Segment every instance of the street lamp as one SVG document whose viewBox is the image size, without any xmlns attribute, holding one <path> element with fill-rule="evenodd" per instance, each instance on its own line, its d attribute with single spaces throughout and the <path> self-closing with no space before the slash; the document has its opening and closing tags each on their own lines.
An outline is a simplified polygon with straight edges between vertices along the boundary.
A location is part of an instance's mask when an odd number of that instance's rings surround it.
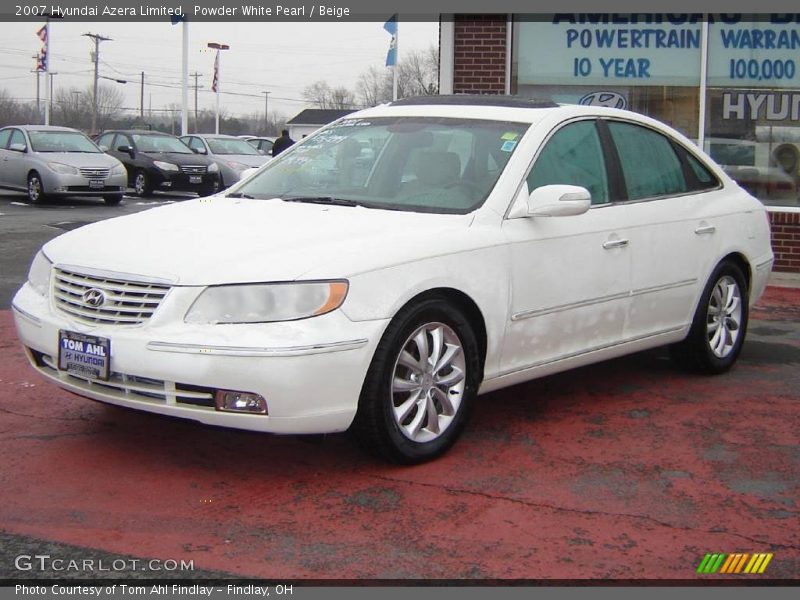
<svg viewBox="0 0 800 600">
<path fill-rule="evenodd" d="M 216 106 L 215 129 L 215 133 L 219 135 L 220 103 L 220 82 L 221 78 L 220 55 L 220 51 L 227 50 L 231 47 L 226 44 L 222 44 L 214 42 L 209 42 L 207 45 L 208 48 L 216 50 L 216 53 L 212 89 L 216 94 Z"/>
</svg>

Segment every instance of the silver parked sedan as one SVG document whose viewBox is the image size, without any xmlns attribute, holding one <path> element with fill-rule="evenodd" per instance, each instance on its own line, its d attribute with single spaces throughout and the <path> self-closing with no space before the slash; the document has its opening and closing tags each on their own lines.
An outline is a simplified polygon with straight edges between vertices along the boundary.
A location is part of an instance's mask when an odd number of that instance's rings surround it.
<svg viewBox="0 0 800 600">
<path fill-rule="evenodd" d="M 30 203 L 37 204 L 52 196 L 101 196 L 108 205 L 116 205 L 122 200 L 126 186 L 126 170 L 120 161 L 104 153 L 83 132 L 65 127 L 35 125 L 8 126 L 0 130 L 0 187 L 27 192 Z"/>
<path fill-rule="evenodd" d="M 255 167 L 259 167 L 268 161 L 271 157 L 266 156 L 246 141 L 235 136 L 210 134 L 195 134 L 179 138 L 198 154 L 206 155 L 218 164 L 220 171 L 220 189 L 228 187 L 239 181 L 245 171 Z"/>
</svg>

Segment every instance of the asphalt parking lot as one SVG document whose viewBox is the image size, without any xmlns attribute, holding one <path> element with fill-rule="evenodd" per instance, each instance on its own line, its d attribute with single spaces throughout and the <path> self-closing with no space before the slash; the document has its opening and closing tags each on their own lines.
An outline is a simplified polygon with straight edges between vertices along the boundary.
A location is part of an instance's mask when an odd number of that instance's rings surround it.
<svg viewBox="0 0 800 600">
<path fill-rule="evenodd" d="M 0 303 L 0 449 L 4 458 L 0 463 L 0 579 L 36 577 L 38 573 L 14 569 L 16 555 L 41 551 L 70 558 L 114 556 L 194 561 L 195 576 L 220 575 L 282 579 L 694 579 L 797 579 L 800 564 L 800 290 L 771 287 L 751 316 L 750 331 L 739 364 L 728 374 L 716 377 L 690 376 L 674 368 L 663 350 L 650 351 L 531 382 L 481 397 L 463 437 L 447 455 L 433 463 L 412 467 L 389 466 L 364 455 L 347 434 L 309 438 L 271 436 L 220 429 L 134 412 L 75 397 L 43 381 L 29 368 L 15 336 L 9 305 L 11 288 L 23 282 L 29 261 L 39 244 L 61 232 L 52 224 L 85 222 L 149 207 L 129 198 L 120 208 L 85 202 L 72 207 L 20 207 L 0 197 L 1 266 Z M 696 570 L 705 553 L 771 552 L 775 555 L 764 575 L 696 575 Z M 92 578 L 93 573 L 56 573 Z"/>
</svg>

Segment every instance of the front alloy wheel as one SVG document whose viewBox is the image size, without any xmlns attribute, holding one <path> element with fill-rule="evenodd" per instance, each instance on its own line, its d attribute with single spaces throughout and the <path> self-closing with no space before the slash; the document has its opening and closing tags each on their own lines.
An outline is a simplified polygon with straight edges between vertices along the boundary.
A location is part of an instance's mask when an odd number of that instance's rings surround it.
<svg viewBox="0 0 800 600">
<path fill-rule="evenodd" d="M 39 204 L 45 200 L 45 195 L 41 179 L 38 173 L 31 173 L 28 178 L 27 192 L 29 201 L 33 204 Z"/>
<path fill-rule="evenodd" d="M 134 181 L 134 190 L 137 196 L 142 197 L 150 195 L 151 191 L 151 187 L 147 175 L 144 171 L 138 171 L 135 176 Z"/>
<path fill-rule="evenodd" d="M 412 302 L 399 311 L 387 328 L 378 345 L 364 382 L 352 430 L 365 448 L 393 462 L 408 464 L 424 462 L 444 453 L 454 443 L 465 424 L 481 380 L 481 355 L 472 325 L 462 310 L 441 297 L 433 296 Z"/>
<path fill-rule="evenodd" d="M 426 323 L 413 332 L 405 342 L 395 364 L 391 387 L 394 419 L 401 432 L 410 440 L 420 443 L 430 442 L 444 433 L 451 424 L 457 413 L 464 393 L 466 368 L 464 354 L 460 339 L 453 329 L 442 323 Z"/>
</svg>

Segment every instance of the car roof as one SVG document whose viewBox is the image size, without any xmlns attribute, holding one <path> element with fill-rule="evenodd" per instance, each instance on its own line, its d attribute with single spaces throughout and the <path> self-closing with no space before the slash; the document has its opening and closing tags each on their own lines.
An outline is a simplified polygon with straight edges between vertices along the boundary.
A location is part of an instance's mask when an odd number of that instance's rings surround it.
<svg viewBox="0 0 800 600">
<path fill-rule="evenodd" d="M 405 98 L 391 102 L 389 106 L 435 105 L 470 106 L 482 106 L 528 108 L 553 108 L 559 105 L 551 101 L 543 101 L 515 96 L 491 94 L 480 95 L 464 94 L 457 94 L 453 95 L 441 95 L 419 96 Z"/>
<path fill-rule="evenodd" d="M 72 128 L 60 126 L 44 125 L 38 125 L 28 124 L 26 125 L 10 125 L 6 127 L 11 128 L 16 128 L 21 129 L 27 131 L 56 131 L 73 132 L 84 133 L 79 130 Z"/>
<path fill-rule="evenodd" d="M 191 136 L 203 138 L 208 139 L 208 138 L 221 139 L 227 139 L 244 140 L 239 136 L 224 134 L 209 134 L 211 133 L 205 134 L 195 133 L 193 134 L 188 134 L 180 137 L 186 137 Z"/>
<path fill-rule="evenodd" d="M 178 137 L 171 134 L 159 131 L 151 130 L 127 129 L 115 129 L 113 130 L 108 130 L 104 131 L 99 135 L 104 135 L 110 133 L 134 134 L 139 135 L 160 135 L 170 137 Z"/>
</svg>

